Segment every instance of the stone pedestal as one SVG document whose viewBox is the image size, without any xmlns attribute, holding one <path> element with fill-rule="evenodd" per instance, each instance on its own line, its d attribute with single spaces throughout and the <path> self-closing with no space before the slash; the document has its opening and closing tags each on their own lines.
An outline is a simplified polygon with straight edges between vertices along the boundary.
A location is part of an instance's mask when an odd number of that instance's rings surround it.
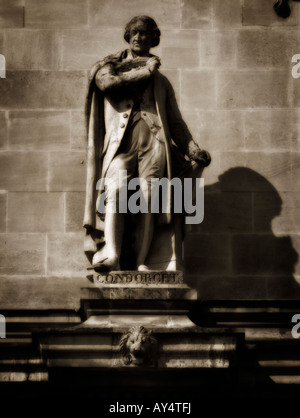
<svg viewBox="0 0 300 418">
<path fill-rule="evenodd" d="M 240 335 L 222 328 L 218 329 L 200 328 L 191 321 L 188 316 L 190 309 L 197 299 L 197 293 L 183 282 L 183 274 L 179 271 L 152 271 L 148 272 L 122 271 L 103 274 L 96 274 L 89 276 L 92 285 L 82 289 L 81 307 L 82 323 L 72 328 L 61 330 L 45 332 L 39 335 L 39 342 L 43 358 L 47 359 L 48 366 L 57 368 L 61 367 L 96 368 L 100 370 L 111 368 L 149 368 L 159 371 L 177 369 L 206 369 L 228 370 L 233 368 Z"/>
<path fill-rule="evenodd" d="M 153 329 L 195 328 L 195 324 L 190 321 L 187 316 L 193 301 L 197 300 L 197 292 L 183 283 L 183 274 L 178 271 L 153 271 L 147 272 L 124 271 L 107 274 L 90 276 L 93 286 L 82 289 L 82 296 L 81 303 L 85 321 L 82 326 L 88 327 L 92 324 L 94 326 L 117 327 L 125 331 L 130 327 L 139 325 Z"/>
</svg>

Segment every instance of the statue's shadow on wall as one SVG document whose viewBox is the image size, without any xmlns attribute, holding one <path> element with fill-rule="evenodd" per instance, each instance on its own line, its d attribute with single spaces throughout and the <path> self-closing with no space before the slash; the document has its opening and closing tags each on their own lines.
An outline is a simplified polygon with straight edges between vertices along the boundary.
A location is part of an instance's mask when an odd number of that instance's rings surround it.
<svg viewBox="0 0 300 418">
<path fill-rule="evenodd" d="M 275 236 L 272 229 L 272 220 L 281 214 L 283 202 L 276 188 L 264 177 L 255 171 L 244 167 L 233 167 L 219 176 L 219 181 L 211 185 L 205 187 L 205 197 L 204 206 L 205 210 L 204 221 L 199 225 L 193 225 L 186 237 L 185 261 L 186 265 L 186 282 L 192 287 L 198 289 L 199 299 L 287 299 L 300 297 L 300 287 L 294 278 L 295 266 L 298 261 L 298 254 L 293 247 L 290 235 Z"/>
</svg>

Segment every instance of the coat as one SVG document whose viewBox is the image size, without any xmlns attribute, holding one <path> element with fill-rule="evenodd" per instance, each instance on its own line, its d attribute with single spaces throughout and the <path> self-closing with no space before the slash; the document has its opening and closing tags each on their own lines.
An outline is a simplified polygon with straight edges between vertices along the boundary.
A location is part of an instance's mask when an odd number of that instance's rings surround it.
<svg viewBox="0 0 300 418">
<path fill-rule="evenodd" d="M 99 229 L 103 227 L 97 225 L 96 204 L 97 195 L 96 184 L 103 174 L 105 174 L 121 143 L 129 120 L 133 102 L 129 100 L 108 101 L 95 84 L 95 77 L 98 70 L 108 63 L 117 63 L 122 61 L 129 51 L 121 51 L 120 53 L 108 57 L 94 65 L 91 71 L 89 79 L 86 104 L 87 154 L 87 165 L 86 196 L 83 225 L 87 230 L 88 235 L 93 229 Z M 172 150 L 176 144 L 175 148 L 183 163 L 187 163 L 183 156 L 191 154 L 198 146 L 194 141 L 182 117 L 177 104 L 173 87 L 166 77 L 157 70 L 154 75 L 154 96 L 156 108 L 162 130 L 162 140 L 165 146 L 167 179 L 172 179 Z M 169 187 L 167 199 L 171 200 L 171 187 Z M 166 221 L 171 222 L 171 214 L 167 214 Z"/>
</svg>

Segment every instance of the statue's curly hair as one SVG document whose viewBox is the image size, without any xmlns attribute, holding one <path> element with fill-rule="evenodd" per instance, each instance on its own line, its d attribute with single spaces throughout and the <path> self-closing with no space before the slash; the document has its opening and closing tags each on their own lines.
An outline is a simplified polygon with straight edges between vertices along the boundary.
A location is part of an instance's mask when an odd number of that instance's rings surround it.
<svg viewBox="0 0 300 418">
<path fill-rule="evenodd" d="M 129 43 L 130 35 L 130 31 L 131 27 L 139 21 L 141 21 L 148 26 L 152 34 L 152 47 L 154 47 L 158 45 L 160 41 L 160 37 L 161 33 L 155 21 L 151 17 L 144 15 L 139 15 L 141 16 L 136 16 L 134 17 L 127 23 L 125 27 L 124 38 L 127 43 Z"/>
</svg>

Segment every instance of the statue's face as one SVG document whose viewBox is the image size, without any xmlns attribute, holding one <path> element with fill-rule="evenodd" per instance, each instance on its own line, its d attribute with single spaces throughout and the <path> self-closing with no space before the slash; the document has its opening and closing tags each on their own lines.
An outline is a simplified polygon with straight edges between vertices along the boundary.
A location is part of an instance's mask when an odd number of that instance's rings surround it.
<svg viewBox="0 0 300 418">
<path fill-rule="evenodd" d="M 133 25 L 130 30 L 129 40 L 129 44 L 130 48 L 134 55 L 141 56 L 147 56 L 152 45 L 152 38 L 151 33 L 147 25 L 140 21 L 139 21 Z"/>
</svg>

